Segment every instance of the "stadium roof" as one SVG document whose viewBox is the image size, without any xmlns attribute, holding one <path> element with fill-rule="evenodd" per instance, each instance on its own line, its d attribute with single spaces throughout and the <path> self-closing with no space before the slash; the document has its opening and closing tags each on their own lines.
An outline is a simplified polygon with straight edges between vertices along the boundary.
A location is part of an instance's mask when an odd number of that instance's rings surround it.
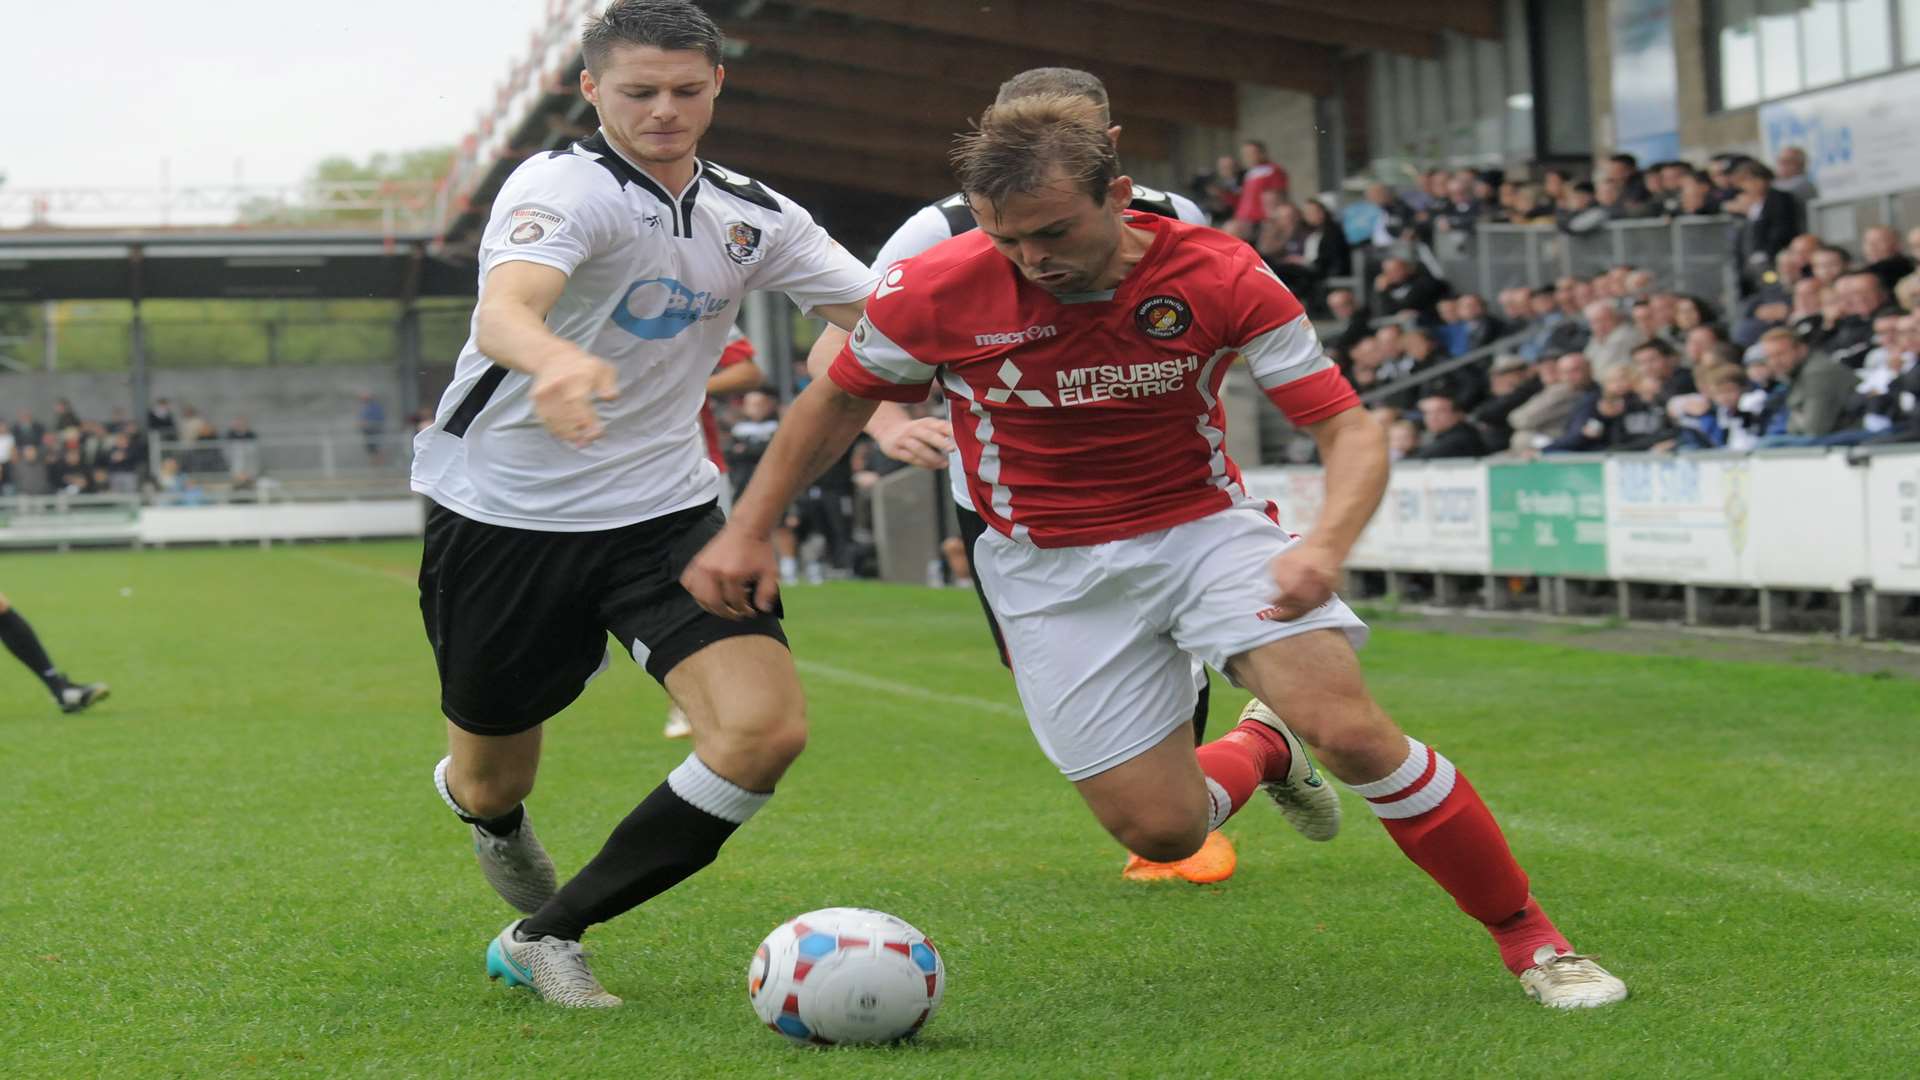
<svg viewBox="0 0 1920 1080">
<path fill-rule="evenodd" d="M 475 287 L 473 270 L 430 256 L 431 236 L 365 237 L 338 233 L 232 232 L 173 234 L 162 231 L 75 233 L 29 232 L 0 234 L 0 301 L 100 298 L 342 298 L 373 297 L 408 300 L 420 297 L 472 295 Z"/>
<path fill-rule="evenodd" d="M 1426 58 L 1440 56 L 1442 30 L 1491 39 L 1501 34 L 1500 0 L 1345 0 L 1333 14 L 1324 0 L 998 0 L 908 3 L 893 0 L 703 0 L 730 37 L 727 89 L 714 129 L 701 146 L 702 155 L 765 180 L 809 206 L 836 234 L 852 243 L 874 242 L 916 205 L 952 190 L 944 159 L 953 137 L 1006 77 L 1032 66 L 1087 67 L 1119 89 L 1114 119 L 1126 127 L 1128 156 L 1167 160 L 1182 125 L 1234 130 L 1239 124 L 1238 86 L 1245 83 L 1326 95 L 1339 83 L 1348 50 L 1384 51 Z M 579 5 L 567 4 L 549 31 L 550 46 L 534 64 L 538 93 L 460 182 L 445 238 L 451 251 L 473 248 L 496 193 L 514 166 L 534 152 L 559 148 L 593 130 L 593 112 L 576 90 L 582 62 L 574 46 Z"/>
</svg>

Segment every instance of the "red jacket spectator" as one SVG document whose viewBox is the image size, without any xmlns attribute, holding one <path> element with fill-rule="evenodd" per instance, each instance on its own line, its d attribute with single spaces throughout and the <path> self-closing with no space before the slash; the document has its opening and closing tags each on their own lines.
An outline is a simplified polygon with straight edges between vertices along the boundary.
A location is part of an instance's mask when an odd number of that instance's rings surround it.
<svg viewBox="0 0 1920 1080">
<path fill-rule="evenodd" d="M 1283 167 L 1271 161 L 1264 143 L 1256 140 L 1246 140 L 1241 147 L 1241 159 L 1246 171 L 1241 179 L 1241 189 L 1234 216 L 1236 221 L 1244 223 L 1249 235 L 1268 214 L 1262 195 L 1268 191 L 1275 192 L 1278 199 L 1287 199 L 1290 187 L 1288 174 Z"/>
</svg>

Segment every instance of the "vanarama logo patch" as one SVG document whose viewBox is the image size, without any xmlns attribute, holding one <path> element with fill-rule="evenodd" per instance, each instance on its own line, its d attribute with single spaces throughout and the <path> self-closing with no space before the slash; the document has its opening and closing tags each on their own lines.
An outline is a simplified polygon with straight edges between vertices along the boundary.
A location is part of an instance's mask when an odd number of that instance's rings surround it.
<svg viewBox="0 0 1920 1080">
<path fill-rule="evenodd" d="M 1168 295 L 1158 295 L 1144 300 L 1135 309 L 1136 326 L 1147 336 L 1158 339 L 1169 339 L 1184 333 L 1192 324 L 1192 313 L 1188 304 L 1180 298 Z"/>
<path fill-rule="evenodd" d="M 531 206 L 523 206 L 513 210 L 509 213 L 507 238 L 509 242 L 518 245 L 536 243 L 544 239 L 564 224 L 564 217 L 543 208 Z"/>
<path fill-rule="evenodd" d="M 976 334 L 974 339 L 977 346 L 991 346 L 1020 344 L 1025 342 L 1041 340 L 1057 336 L 1057 327 L 1053 325 L 1040 326 L 1036 325 L 1020 331 L 980 334 Z"/>
</svg>

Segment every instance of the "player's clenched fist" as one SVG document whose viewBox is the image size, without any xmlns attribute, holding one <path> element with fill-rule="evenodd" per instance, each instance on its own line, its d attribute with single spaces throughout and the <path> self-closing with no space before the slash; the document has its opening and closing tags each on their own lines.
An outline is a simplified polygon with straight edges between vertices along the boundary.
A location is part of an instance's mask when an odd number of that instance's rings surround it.
<svg viewBox="0 0 1920 1080">
<path fill-rule="evenodd" d="M 531 390 L 531 399 L 537 414 L 554 438 L 582 448 L 599 437 L 604 429 L 594 404 L 614 400 L 617 395 L 617 375 L 612 365 L 585 352 L 568 352 L 544 364 L 534 378 Z"/>
<path fill-rule="evenodd" d="M 778 561 L 770 540 L 728 525 L 704 547 L 681 574 L 680 583 L 702 608 L 716 615 L 733 619 L 748 619 L 760 612 L 773 612 L 778 598 Z"/>
<path fill-rule="evenodd" d="M 1316 547 L 1309 541 L 1303 541 L 1274 558 L 1270 564 L 1270 572 L 1277 587 L 1276 612 L 1281 620 L 1288 621 L 1301 617 L 1326 603 L 1333 597 L 1341 573 L 1340 560 L 1332 553 Z"/>
</svg>

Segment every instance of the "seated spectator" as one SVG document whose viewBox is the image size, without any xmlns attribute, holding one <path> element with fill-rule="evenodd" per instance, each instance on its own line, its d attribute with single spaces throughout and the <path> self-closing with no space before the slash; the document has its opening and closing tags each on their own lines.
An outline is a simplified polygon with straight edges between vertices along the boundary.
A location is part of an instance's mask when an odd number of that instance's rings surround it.
<svg viewBox="0 0 1920 1080">
<path fill-rule="evenodd" d="M 69 445 L 60 461 L 52 470 L 55 493 L 67 495 L 82 495 L 91 493 L 92 472 L 87 466 L 77 445 Z"/>
<path fill-rule="evenodd" d="M 738 491 L 744 491 L 779 426 L 776 400 L 764 391 L 755 390 L 747 393 L 742 399 L 740 419 L 730 427 L 725 450 L 729 477 Z"/>
<path fill-rule="evenodd" d="M 107 489 L 116 494 L 135 494 L 139 491 L 142 463 L 134 452 L 132 436 L 124 431 L 115 435 L 104 457 L 104 463 L 108 476 Z"/>
<path fill-rule="evenodd" d="M 82 423 L 70 401 L 65 398 L 58 398 L 55 404 L 52 425 L 54 431 L 62 432 L 72 429 L 78 429 Z"/>
<path fill-rule="evenodd" d="M 1599 178 L 1618 186 L 1623 202 L 1634 205 L 1643 205 L 1650 201 L 1644 176 L 1640 170 L 1637 157 L 1630 153 L 1620 152 L 1612 155 L 1599 165 L 1595 172 Z"/>
<path fill-rule="evenodd" d="M 1787 384 L 1784 416 L 1773 421 L 1778 433 L 1770 431 L 1762 446 L 1826 445 L 1860 416 L 1861 409 L 1855 389 L 1857 382 L 1854 372 L 1828 357 L 1812 353 L 1806 342 L 1790 329 L 1777 328 L 1764 334 L 1759 342 L 1771 371 Z"/>
<path fill-rule="evenodd" d="M 1874 320 L 1883 313 L 1900 313 L 1892 305 L 1878 275 L 1864 269 L 1841 277 L 1836 287 L 1839 315 L 1837 319 L 1826 314 L 1824 332 L 1811 341 L 1835 362 L 1856 370 L 1864 364 L 1866 355 L 1874 347 Z"/>
<path fill-rule="evenodd" d="M 1469 293 L 1458 297 L 1455 306 L 1456 320 L 1449 324 L 1445 332 L 1451 336 L 1447 342 L 1450 353 L 1457 356 L 1485 347 L 1494 341 L 1512 334 L 1516 328 L 1489 314 L 1484 300 L 1478 295 Z"/>
<path fill-rule="evenodd" d="M 1419 428 L 1409 419 L 1393 419 L 1387 423 L 1389 459 L 1395 462 L 1416 456 L 1419 445 Z"/>
<path fill-rule="evenodd" d="M 1354 241 L 1352 227 L 1348 224 L 1348 239 L 1357 245 L 1364 243 L 1383 251 L 1416 238 L 1416 219 L 1414 210 L 1396 196 L 1386 184 L 1376 183 L 1366 188 L 1365 199 L 1375 212 L 1368 215 L 1374 226 L 1362 241 Z"/>
<path fill-rule="evenodd" d="M 1509 446 L 1516 452 L 1530 454 L 1544 447 L 1564 432 L 1575 409 L 1594 389 L 1591 365 L 1584 354 L 1570 352 L 1553 362 L 1551 378 L 1542 370 L 1544 389 L 1509 412 L 1508 423 L 1513 432 Z"/>
<path fill-rule="evenodd" d="M 1469 413 L 1469 420 L 1482 430 L 1483 440 L 1489 448 L 1503 448 L 1511 445 L 1513 432 L 1509 419 L 1514 410 L 1539 393 L 1545 385 L 1525 359 L 1515 354 L 1503 354 L 1495 359 L 1489 370 L 1489 396 Z M 1539 366 L 1544 371 L 1552 370 L 1554 364 L 1547 362 Z"/>
<path fill-rule="evenodd" d="M 1423 396 L 1433 394 L 1444 395 L 1454 400 L 1463 410 L 1477 404 L 1486 394 L 1485 378 L 1476 366 L 1468 365 L 1410 387 L 1388 399 L 1388 403 L 1402 410 L 1416 409 Z M 1400 343 L 1405 365 L 1401 378 L 1422 376 L 1449 359 L 1440 348 L 1434 335 L 1416 327 L 1403 333 Z"/>
<path fill-rule="evenodd" d="M 1588 337 L 1584 350 L 1600 378 L 1615 367 L 1622 367 L 1630 362 L 1633 349 L 1640 343 L 1641 336 L 1631 324 L 1622 321 L 1617 308 L 1605 301 L 1593 301 L 1583 309 Z"/>
<path fill-rule="evenodd" d="M 1719 367 L 1705 377 L 1704 393 L 1693 395 L 1680 411 L 1680 433 L 1677 444 L 1684 449 L 1724 449 L 1742 451 L 1754 449 L 1765 426 L 1759 402 L 1748 397 L 1749 385 L 1743 373 L 1736 367 Z"/>
<path fill-rule="evenodd" d="M 1920 313 L 1910 313 L 1899 320 L 1897 342 L 1888 347 L 1900 354 L 1897 363 L 1905 370 L 1891 384 L 1882 399 L 1884 403 L 1881 414 L 1888 420 L 1884 429 L 1875 431 L 1864 441 L 1873 443 L 1920 442 Z"/>
<path fill-rule="evenodd" d="M 1340 329 L 1326 339 L 1329 348 L 1345 357 L 1359 341 L 1371 335 L 1370 319 L 1360 307 L 1353 290 L 1344 288 L 1330 290 L 1326 297 L 1327 310 L 1331 317 L 1340 323 Z"/>
<path fill-rule="evenodd" d="M 1324 304 L 1320 298 L 1326 282 L 1332 278 L 1346 278 L 1354 272 L 1351 251 L 1343 231 L 1334 220 L 1325 203 L 1316 198 L 1310 198 L 1300 205 L 1301 222 L 1305 230 L 1299 266 L 1312 274 L 1313 293 L 1307 298 L 1309 305 L 1324 311 Z"/>
<path fill-rule="evenodd" d="M 1214 227 L 1222 227 L 1232 218 L 1240 193 L 1240 168 L 1232 155 L 1223 155 L 1216 159 L 1214 170 L 1197 175 L 1189 186 L 1190 193 L 1196 202 L 1207 214 Z"/>
<path fill-rule="evenodd" d="M 1856 391 L 1862 399 L 1864 410 L 1862 428 L 1876 435 L 1895 427 L 1904 412 L 1900 398 L 1901 379 L 1914 367 L 1915 357 L 1904 349 L 1904 325 L 1915 316 L 1889 312 L 1876 316 L 1874 348 L 1870 350 L 1860 371 Z"/>
<path fill-rule="evenodd" d="M 1631 354 L 1633 364 L 1639 376 L 1655 378 L 1659 392 L 1648 396 L 1660 405 L 1677 396 L 1696 392 L 1693 373 L 1681 365 L 1679 353 L 1664 340 L 1654 338 L 1640 343 Z"/>
<path fill-rule="evenodd" d="M 1422 267 L 1405 258 L 1391 257 L 1383 262 L 1381 272 L 1374 282 L 1378 315 L 1387 316 L 1411 313 L 1424 325 L 1437 322 L 1437 304 L 1450 290 L 1445 282 L 1432 276 Z"/>
<path fill-rule="evenodd" d="M 1875 275 L 1881 282 L 1885 293 L 1893 295 L 1900 280 L 1914 273 L 1916 268 L 1916 260 L 1900 251 L 1898 234 L 1891 227 L 1881 225 L 1868 228 L 1861 238 L 1865 272 Z"/>
<path fill-rule="evenodd" d="M 42 457 L 42 448 L 37 442 L 19 444 L 16 451 L 18 459 L 13 466 L 13 485 L 19 494 L 30 496 L 50 496 L 55 490 L 54 475 L 48 464 Z"/>
<path fill-rule="evenodd" d="M 1574 183 L 1572 173 L 1563 168 L 1549 168 L 1541 175 L 1542 196 L 1551 203 L 1556 209 L 1561 206 Z"/>
<path fill-rule="evenodd" d="M 1755 307 L 1753 319 L 1743 324 L 1741 336 L 1736 338 L 1736 345 L 1745 337 L 1747 347 L 1754 347 L 1766 331 L 1781 326 L 1790 327 L 1805 340 L 1817 340 L 1825 335 L 1830 323 L 1837 323 L 1842 316 L 1836 290 L 1822 287 L 1817 279 L 1808 277 L 1795 284 L 1790 305 L 1783 318 L 1767 321 L 1779 311 L 1776 305 L 1764 304 Z"/>
<path fill-rule="evenodd" d="M 1436 209 L 1434 217 L 1434 227 L 1437 235 L 1471 236 L 1486 209 L 1474 193 L 1476 180 L 1471 172 L 1458 173 L 1446 182 L 1446 197 Z"/>
<path fill-rule="evenodd" d="M 207 500 L 204 492 L 183 473 L 179 459 L 171 455 L 162 459 L 156 481 L 158 492 L 157 501 L 164 505 L 197 506 L 206 504 Z"/>
<path fill-rule="evenodd" d="M 1573 235 L 1580 235 L 1593 232 L 1612 220 L 1608 209 L 1596 204 L 1594 184 L 1581 182 L 1571 186 L 1560 202 L 1555 217 L 1556 224 L 1561 232 Z"/>
<path fill-rule="evenodd" d="M 1531 328 L 1535 316 L 1530 307 L 1530 299 L 1532 290 L 1524 286 L 1514 286 L 1500 290 L 1497 298 L 1500 311 L 1499 319 L 1513 332 Z"/>
<path fill-rule="evenodd" d="M 1434 460 L 1483 456 L 1489 449 L 1475 426 L 1467 422 L 1458 404 L 1454 399 L 1443 394 L 1433 394 L 1422 398 L 1418 404 L 1428 438 L 1425 444 L 1408 456 L 1415 460 Z"/>
<path fill-rule="evenodd" d="M 1834 245 L 1820 244 L 1807 256 L 1808 275 L 1816 279 L 1823 288 L 1832 288 L 1837 286 L 1839 278 L 1845 274 L 1851 262 L 1851 254 L 1844 249 Z"/>
<path fill-rule="evenodd" d="M 1594 207 L 1605 212 L 1606 221 L 1630 220 L 1644 216 L 1644 204 L 1638 203 L 1629 198 L 1626 188 L 1620 181 L 1610 177 L 1601 177 L 1592 184 L 1594 195 Z"/>
<path fill-rule="evenodd" d="M 1585 328 L 1564 313 L 1557 302 L 1555 290 L 1543 287 L 1532 290 L 1529 298 L 1529 309 L 1532 315 L 1530 332 L 1516 348 L 1516 352 L 1529 361 L 1550 359 L 1566 352 L 1578 350 L 1585 342 Z"/>
<path fill-rule="evenodd" d="M 1722 204 L 1715 191 L 1711 179 L 1703 172 L 1687 168 L 1667 195 L 1662 208 L 1668 217 L 1696 216 L 1714 216 L 1721 212 Z"/>
<path fill-rule="evenodd" d="M 1388 380 L 1382 376 L 1383 354 L 1376 338 L 1370 336 L 1360 339 L 1349 350 L 1347 376 L 1357 393 L 1364 394 L 1381 386 Z"/>
<path fill-rule="evenodd" d="M 1609 369 L 1601 378 L 1600 385 L 1585 396 L 1573 411 L 1561 436 L 1543 448 L 1548 452 L 1596 452 L 1614 450 L 1648 449 L 1669 435 L 1664 410 L 1634 393 L 1635 374 L 1629 365 Z"/>
</svg>

